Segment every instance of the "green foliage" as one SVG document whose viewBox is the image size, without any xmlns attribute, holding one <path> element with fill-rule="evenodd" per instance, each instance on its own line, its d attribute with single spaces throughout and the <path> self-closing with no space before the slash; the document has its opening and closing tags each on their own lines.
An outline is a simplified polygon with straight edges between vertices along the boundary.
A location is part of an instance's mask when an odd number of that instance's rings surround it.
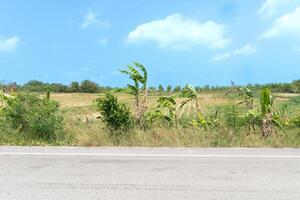
<svg viewBox="0 0 300 200">
<path fill-rule="evenodd" d="M 296 92 L 300 93 L 300 80 L 296 80 L 292 82 L 292 86 Z"/>
<path fill-rule="evenodd" d="M 180 96 L 181 97 L 187 98 L 189 99 L 193 99 L 197 98 L 197 93 L 195 89 L 189 84 L 187 84 L 182 90 Z"/>
<path fill-rule="evenodd" d="M 80 88 L 80 92 L 87 93 L 97 93 L 99 91 L 99 87 L 98 84 L 89 80 L 85 80 L 81 82 Z"/>
<path fill-rule="evenodd" d="M 4 116 L 0 113 L 0 145 L 5 145 L 14 143 L 16 141 L 16 137 L 18 134 L 16 130 L 11 127 L 9 123 L 5 120 Z"/>
<path fill-rule="evenodd" d="M 249 128 L 255 129 L 255 126 L 259 126 L 261 128 L 262 136 L 266 137 L 274 133 L 275 131 L 275 127 L 279 127 L 282 131 L 283 129 L 283 125 L 288 123 L 284 120 L 284 119 L 286 115 L 286 107 L 278 108 L 280 109 L 275 109 L 273 105 L 274 103 L 274 99 L 272 95 L 271 90 L 267 88 L 265 88 L 261 90 L 260 101 L 260 110 L 258 110 L 254 108 L 248 111 L 245 116 L 246 121 L 248 122 Z"/>
<path fill-rule="evenodd" d="M 161 84 L 159 84 L 158 89 L 159 92 L 164 92 L 165 91 L 163 85 Z"/>
<path fill-rule="evenodd" d="M 133 65 L 127 65 L 128 70 L 121 70 L 120 72 L 124 74 L 129 76 L 129 77 L 134 83 L 133 85 L 129 84 L 127 86 L 129 90 L 129 93 L 133 95 L 135 98 L 135 111 L 134 115 L 136 120 L 138 124 L 141 122 L 141 118 L 142 118 L 147 109 L 148 88 L 147 87 L 148 74 L 146 68 L 142 64 L 135 62 L 134 61 Z M 140 95 L 142 89 L 143 95 L 142 100 L 141 102 Z M 142 84 L 142 86 L 140 89 L 140 84 Z"/>
<path fill-rule="evenodd" d="M 168 93 L 172 92 L 172 86 L 170 85 L 168 85 L 166 89 L 166 90 Z"/>
<path fill-rule="evenodd" d="M 242 101 L 238 104 L 246 104 L 248 106 L 253 107 L 254 105 L 254 96 L 253 91 L 246 87 L 247 88 L 241 87 L 243 88 L 239 88 L 239 92 L 238 96 L 242 97 Z"/>
<path fill-rule="evenodd" d="M 7 106 L 4 108 L 3 113 L 7 121 L 12 124 L 13 127 L 21 132 L 32 135 L 35 138 L 39 138 L 47 140 L 54 140 L 61 136 L 63 132 L 63 118 L 59 109 L 58 102 L 50 100 L 46 98 L 40 98 L 37 96 L 32 94 L 18 93 L 16 97 L 12 98 L 7 101 Z"/>
<path fill-rule="evenodd" d="M 206 116 L 204 116 L 201 112 L 197 113 L 197 117 L 190 122 L 191 125 L 195 128 L 202 128 L 207 131 L 209 129 L 216 128 L 220 126 L 219 115 L 218 117 L 219 113 L 220 112 L 216 111 L 215 112 Z"/>
<path fill-rule="evenodd" d="M 181 86 L 176 86 L 175 88 L 174 86 L 173 92 L 181 92 Z"/>
<path fill-rule="evenodd" d="M 98 98 L 96 101 L 99 112 L 100 110 L 101 117 L 102 119 L 110 130 L 115 131 L 125 131 L 133 127 L 133 122 L 131 114 L 129 109 L 125 104 L 118 102 L 118 101 L 117 97 L 108 92 L 104 98 Z"/>
<path fill-rule="evenodd" d="M 23 85 L 23 89 L 29 92 L 42 92 L 47 90 L 48 89 L 48 85 L 47 85 L 40 81 L 34 80 L 30 80 L 32 81 L 29 81 Z"/>
<path fill-rule="evenodd" d="M 181 103 L 181 107 L 182 107 L 189 102 L 192 101 L 195 103 L 197 111 L 198 113 L 202 112 L 200 110 L 198 99 L 198 95 L 195 89 L 189 84 L 187 84 L 182 90 L 179 96 L 187 99 L 185 100 Z"/>
<path fill-rule="evenodd" d="M 79 82 L 72 82 L 70 85 L 70 90 L 69 88 L 70 92 L 74 92 L 75 93 L 80 91 L 80 86 Z"/>
<path fill-rule="evenodd" d="M 171 126 L 178 123 L 176 106 L 176 102 L 174 98 L 172 97 L 160 97 L 157 102 L 158 102 L 158 104 L 157 109 L 153 112 L 149 112 L 148 115 L 148 119 L 149 123 L 153 124 L 156 121 L 163 123 L 163 122 L 167 122 L 169 126 Z"/>
<path fill-rule="evenodd" d="M 260 98 L 260 102 L 261 112 L 262 116 L 266 116 L 268 114 L 272 112 L 272 109 L 271 111 L 273 104 L 273 97 L 270 90 L 271 89 L 265 88 L 263 89 L 262 89 Z"/>
</svg>

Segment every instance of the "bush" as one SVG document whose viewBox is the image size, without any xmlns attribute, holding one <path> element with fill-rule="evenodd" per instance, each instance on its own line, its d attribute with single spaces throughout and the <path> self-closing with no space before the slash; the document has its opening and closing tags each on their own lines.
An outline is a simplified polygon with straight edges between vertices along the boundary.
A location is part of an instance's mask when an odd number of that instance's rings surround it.
<svg viewBox="0 0 300 200">
<path fill-rule="evenodd" d="M 59 134 L 63 133 L 63 118 L 60 112 L 58 103 L 56 101 L 50 100 L 46 98 L 39 98 L 38 96 L 31 94 L 19 93 L 15 98 L 8 100 L 7 105 L 4 109 L 4 115 L 7 121 L 12 124 L 13 128 L 17 129 L 18 131 L 27 133 L 32 135 L 33 137 L 48 140 L 55 140 Z"/>
<path fill-rule="evenodd" d="M 106 123 L 107 127 L 113 131 L 115 131 L 119 130 L 124 131 L 129 129 L 133 127 L 133 120 L 129 109 L 125 104 L 118 102 L 118 100 L 115 96 L 108 92 L 104 98 L 98 98 L 96 101 L 97 105 L 102 117 L 102 120 Z"/>
</svg>

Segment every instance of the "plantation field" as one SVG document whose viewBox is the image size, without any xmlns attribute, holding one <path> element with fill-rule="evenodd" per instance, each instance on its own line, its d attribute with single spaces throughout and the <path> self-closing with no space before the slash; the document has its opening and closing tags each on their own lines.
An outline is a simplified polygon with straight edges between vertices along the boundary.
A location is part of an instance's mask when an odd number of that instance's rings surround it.
<svg viewBox="0 0 300 200">
<path fill-rule="evenodd" d="M 104 94 L 77 93 L 76 93 L 55 93 L 51 94 L 51 98 L 59 102 L 62 109 L 74 112 L 74 116 L 78 115 L 80 118 L 84 115 L 90 116 L 94 116 L 97 112 L 95 105 L 95 100 L 99 97 L 103 97 Z M 229 105 L 233 103 L 238 103 L 238 100 L 230 97 L 230 96 L 220 92 L 218 93 L 200 93 L 198 98 L 200 103 L 200 107 L 203 112 L 207 111 L 212 108 L 219 106 Z M 274 93 L 275 100 L 279 105 L 283 103 L 287 103 L 291 98 L 295 97 L 300 96 L 300 94 L 288 93 Z M 195 105 L 189 101 L 183 108 L 178 108 L 179 116 L 189 116 L 195 114 Z M 134 103 L 134 99 L 132 95 L 123 93 L 116 93 L 116 95 L 120 101 L 128 105 L 133 109 Z M 178 96 L 178 94 L 172 94 L 155 94 L 149 95 L 149 100 L 148 105 L 150 109 L 157 107 L 157 101 L 160 96 Z M 295 112 L 300 112 L 300 107 L 291 106 Z M 184 100 L 184 98 L 177 97 L 175 101 L 180 102 Z"/>
<path fill-rule="evenodd" d="M 239 130 L 233 130 L 233 128 L 226 128 L 218 130 L 211 130 L 207 131 L 199 130 L 187 127 L 178 129 L 174 128 L 156 127 L 144 131 L 137 129 L 132 130 L 130 134 L 120 140 L 118 145 L 133 146 L 226 146 L 252 146 L 256 147 L 267 146 L 275 146 L 279 147 L 283 146 L 300 147 L 300 129 L 296 128 L 284 131 L 280 131 L 275 135 L 266 139 L 261 138 L 260 130 L 258 129 L 253 133 L 248 133 L 247 128 L 236 128 Z M 71 94 L 63 94 L 57 93 L 51 94 L 51 98 L 59 102 L 63 111 L 65 119 L 65 128 L 67 133 L 75 137 L 75 144 L 78 145 L 90 146 L 115 145 L 115 142 L 110 138 L 103 122 L 96 118 L 100 115 L 95 104 L 96 97 L 103 97 L 105 94 L 83 94 L 79 93 Z M 218 110 L 224 110 L 229 108 L 233 105 L 238 105 L 240 99 L 220 92 L 216 93 L 199 93 L 198 97 L 200 104 L 200 108 L 203 113 L 209 113 Z M 300 102 L 292 101 L 294 97 L 297 98 L 298 94 L 274 94 L 276 107 L 286 107 L 288 117 L 300 116 Z M 196 116 L 196 108 L 194 103 L 190 102 L 181 108 L 177 108 L 179 117 L 188 121 L 192 118 Z M 157 100 L 162 96 L 174 96 L 177 102 L 181 102 L 185 99 L 178 97 L 178 94 L 165 94 L 150 94 L 148 101 L 149 110 L 155 109 L 157 105 Z M 130 110 L 134 110 L 134 99 L 131 95 L 123 93 L 115 93 L 119 100 L 130 106 Z"/>
<path fill-rule="evenodd" d="M 51 94 L 51 98 L 59 102 L 62 109 L 72 112 L 79 117 L 83 117 L 84 114 L 89 117 L 93 116 L 97 113 L 95 105 L 95 100 L 99 97 L 103 97 L 105 94 L 99 94 L 77 93 L 55 93 Z M 225 105 L 229 105 L 233 100 L 220 93 L 201 93 L 199 97 L 199 101 L 201 102 L 201 110 L 204 112 L 213 107 Z M 179 103 L 177 106 L 179 117 L 194 115 L 196 114 L 195 106 L 191 101 L 181 108 L 179 108 Z M 134 100 L 133 96 L 128 94 L 122 93 L 115 93 L 119 100 L 127 105 L 129 105 L 132 110 L 134 106 Z M 148 106 L 150 110 L 157 106 L 157 100 L 162 96 L 172 96 L 176 97 L 179 94 L 153 94 L 149 96 Z M 178 103 L 184 100 L 184 98 L 177 97 L 176 100 Z"/>
<path fill-rule="evenodd" d="M 157 92 L 148 94 L 147 109 L 147 114 L 154 114 L 158 111 L 164 116 L 153 123 L 146 116 L 147 126 L 135 126 L 125 131 L 112 131 L 104 121 L 96 102 L 97 98 L 106 99 L 106 93 L 93 94 L 87 93 L 50 93 L 50 100 L 44 94 L 29 93 L 21 95 L 19 100 L 11 105 L 14 109 L 9 111 L 9 117 L 24 125 L 25 129 L 17 125 L 5 123 L 5 117 L 0 118 L 0 144 L 9 145 L 67 145 L 100 146 L 159 146 L 222 147 L 300 147 L 300 94 L 275 93 L 273 106 L 274 116 L 279 115 L 283 128 L 277 127 L 275 132 L 268 137 L 262 137 L 262 130 L 255 120 L 252 126 L 248 118 L 252 111 L 259 111 L 261 107 L 260 102 L 260 91 L 254 92 L 252 108 L 242 102 L 243 98 L 236 93 L 220 92 L 209 92 L 198 92 L 195 99 L 183 104 L 188 98 L 180 96 L 183 93 L 165 92 L 161 93 Z M 116 92 L 115 95 L 120 103 L 124 103 L 129 109 L 132 117 L 136 108 L 134 96 L 127 93 Z M 158 107 L 163 105 L 157 101 L 163 97 L 171 97 L 175 102 L 173 107 Z M 51 139 L 52 135 L 45 135 L 44 133 L 53 133 L 55 130 L 55 140 Z M 168 117 L 172 117 L 172 113 L 176 113 L 172 121 L 168 121 Z M 17 93 L 12 95 L 17 97 L 21 93 Z M 21 111 L 23 116 L 16 114 Z M 59 108 L 55 107 L 57 101 Z M 115 133 L 120 134 L 116 138 Z M 49 116 L 49 112 L 54 113 Z"/>
</svg>

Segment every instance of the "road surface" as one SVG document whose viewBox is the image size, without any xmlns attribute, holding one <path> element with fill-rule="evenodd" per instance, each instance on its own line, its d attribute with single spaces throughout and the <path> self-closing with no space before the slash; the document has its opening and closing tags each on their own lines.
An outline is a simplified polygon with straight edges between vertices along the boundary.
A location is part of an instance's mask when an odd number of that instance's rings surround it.
<svg viewBox="0 0 300 200">
<path fill-rule="evenodd" d="M 104 200 L 154 200 L 158 199 L 175 200 L 189 199 L 234 200 L 286 200 L 300 200 L 300 149 L 274 149 L 262 148 L 256 149 L 232 148 L 110 148 L 46 147 L 0 147 L 0 200 L 7 200 L 79 200 L 86 199 L 91 200 L 95 199 Z"/>
</svg>

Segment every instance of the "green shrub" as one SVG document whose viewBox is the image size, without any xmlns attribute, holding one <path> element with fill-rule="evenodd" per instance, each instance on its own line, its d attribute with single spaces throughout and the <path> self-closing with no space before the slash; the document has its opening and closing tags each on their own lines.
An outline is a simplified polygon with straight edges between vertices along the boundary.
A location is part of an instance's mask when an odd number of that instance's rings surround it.
<svg viewBox="0 0 300 200">
<path fill-rule="evenodd" d="M 7 106 L 4 108 L 3 113 L 8 123 L 11 123 L 14 128 L 21 132 L 24 132 L 31 135 L 36 138 L 39 138 L 47 140 L 56 140 L 58 135 L 63 133 L 63 118 L 60 112 L 58 103 L 56 101 L 50 100 L 46 98 L 40 98 L 36 95 L 23 93 L 19 93 L 16 97 L 7 101 Z"/>
<path fill-rule="evenodd" d="M 107 127 L 113 131 L 125 131 L 133 127 L 133 120 L 129 109 L 125 104 L 118 102 L 118 101 L 117 97 L 108 92 L 104 98 L 98 98 L 96 101 L 98 109 L 100 112 L 103 121 L 106 123 Z"/>
<path fill-rule="evenodd" d="M 9 123 L 7 123 L 3 116 L 3 114 L 2 116 L 0 112 L 0 142 L 1 146 L 3 144 L 8 144 L 12 143 L 16 140 L 15 137 L 17 134 L 16 135 L 16 130 L 12 129 L 12 128 Z"/>
</svg>

